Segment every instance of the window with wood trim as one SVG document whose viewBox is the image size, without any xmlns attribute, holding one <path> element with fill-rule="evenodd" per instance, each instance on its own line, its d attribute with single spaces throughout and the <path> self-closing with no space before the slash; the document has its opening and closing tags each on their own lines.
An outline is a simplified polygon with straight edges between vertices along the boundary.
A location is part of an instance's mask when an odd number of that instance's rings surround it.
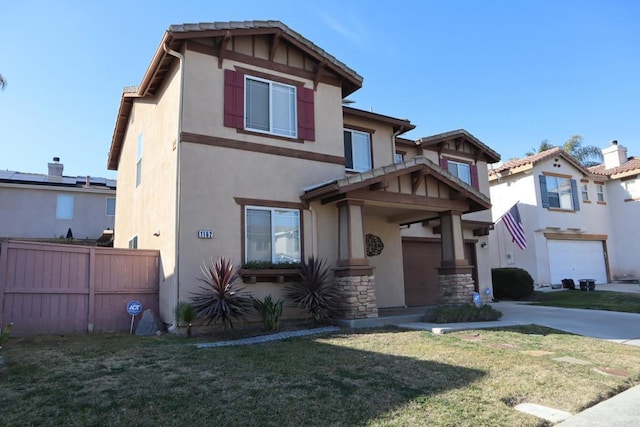
<svg viewBox="0 0 640 427">
<path fill-rule="evenodd" d="M 276 208 L 253 206 L 245 206 L 245 228 L 244 232 L 245 244 L 245 262 L 262 261 L 277 263 L 286 262 L 300 262 L 301 257 L 300 222 L 300 211 L 295 209 Z"/>
<path fill-rule="evenodd" d="M 596 191 L 597 201 L 600 202 L 605 202 L 604 189 L 604 185 L 599 183 L 596 183 Z"/>
<path fill-rule="evenodd" d="M 344 129 L 344 140 L 345 166 L 347 170 L 358 172 L 363 172 L 372 169 L 372 159 L 371 136 L 369 133 L 350 129 Z"/>
<path fill-rule="evenodd" d="M 247 75 L 239 71 L 225 70 L 224 111 L 224 126 L 244 130 L 312 141 L 315 141 L 314 107 L 314 91 L 304 87 L 278 82 L 276 76 L 273 80 Z"/>
<path fill-rule="evenodd" d="M 447 171 L 460 179 L 467 184 L 471 185 L 474 189 L 479 189 L 479 185 L 477 165 L 457 160 L 442 157 L 440 160 L 440 166 Z"/>
<path fill-rule="evenodd" d="M 569 178 L 549 175 L 539 175 L 539 179 L 542 204 L 543 208 L 552 208 L 566 210 L 579 211 L 579 206 L 577 184 L 575 180 Z"/>
<path fill-rule="evenodd" d="M 588 192 L 588 184 L 586 183 L 582 183 L 581 185 L 581 189 L 582 201 L 585 202 L 590 202 Z"/>
</svg>

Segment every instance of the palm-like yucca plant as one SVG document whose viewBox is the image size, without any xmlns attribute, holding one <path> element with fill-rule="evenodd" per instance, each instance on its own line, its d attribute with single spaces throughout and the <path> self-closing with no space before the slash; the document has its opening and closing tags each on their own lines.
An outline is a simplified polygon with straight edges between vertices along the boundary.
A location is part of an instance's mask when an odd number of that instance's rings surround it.
<svg viewBox="0 0 640 427">
<path fill-rule="evenodd" d="M 331 279 L 330 269 L 326 266 L 323 259 L 317 259 L 311 255 L 306 262 L 302 261 L 300 264 L 300 281 L 292 283 L 285 288 L 285 297 L 292 301 L 295 305 L 306 310 L 315 321 L 324 321 L 328 320 L 334 316 L 340 308 L 343 300 L 343 296 L 341 291 Z"/>
<path fill-rule="evenodd" d="M 201 267 L 202 275 L 199 279 L 203 284 L 198 292 L 194 293 L 191 304 L 198 316 L 202 318 L 207 324 L 221 322 L 226 330 L 227 325 L 233 329 L 233 320 L 242 317 L 252 306 L 252 297 L 243 292 L 243 288 L 233 286 L 239 277 L 231 261 L 223 257 L 219 257 L 214 263 L 212 258 L 210 267 L 206 263 Z"/>
</svg>

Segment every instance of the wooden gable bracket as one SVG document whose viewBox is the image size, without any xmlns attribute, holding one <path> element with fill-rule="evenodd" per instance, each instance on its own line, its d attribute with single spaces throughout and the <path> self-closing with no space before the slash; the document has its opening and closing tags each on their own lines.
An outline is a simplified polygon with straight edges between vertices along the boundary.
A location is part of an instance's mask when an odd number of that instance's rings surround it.
<svg viewBox="0 0 640 427">
<path fill-rule="evenodd" d="M 224 56 L 227 49 L 228 44 L 231 39 L 231 35 L 230 31 L 226 31 L 226 32 L 223 38 L 220 43 L 219 48 L 220 49 L 218 57 L 218 68 L 221 69 L 224 60 Z"/>
<path fill-rule="evenodd" d="M 327 64 L 327 62 L 326 61 L 322 61 L 316 66 L 316 70 L 314 78 L 314 90 L 317 90 L 317 87 L 320 79 L 325 72 Z"/>
<path fill-rule="evenodd" d="M 274 36 L 273 38 L 269 56 L 269 61 L 273 61 L 275 57 L 275 54 L 280 43 L 280 41 L 282 37 L 282 33 L 281 32 L 277 32 Z"/>
<path fill-rule="evenodd" d="M 463 138 L 461 137 L 457 137 L 459 138 L 455 138 L 454 142 L 456 151 L 460 151 L 460 146 L 463 142 Z"/>
<path fill-rule="evenodd" d="M 411 173 L 410 177 L 411 177 L 412 194 L 415 195 L 417 191 L 420 187 L 423 181 L 423 177 L 427 175 L 429 173 L 425 170 L 419 170 Z"/>
<path fill-rule="evenodd" d="M 369 190 L 372 191 L 384 190 L 385 189 L 389 187 L 389 183 L 387 180 L 383 180 L 372 184 L 369 186 Z"/>
</svg>

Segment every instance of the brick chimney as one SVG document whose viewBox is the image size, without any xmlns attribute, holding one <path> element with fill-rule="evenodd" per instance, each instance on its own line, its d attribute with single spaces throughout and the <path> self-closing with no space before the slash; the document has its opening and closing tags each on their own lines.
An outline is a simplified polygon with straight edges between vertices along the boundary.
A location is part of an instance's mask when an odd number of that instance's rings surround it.
<svg viewBox="0 0 640 427">
<path fill-rule="evenodd" d="M 60 159 L 59 157 L 54 157 L 53 159 L 53 163 L 48 163 L 48 174 L 49 176 L 53 176 L 62 177 L 63 175 L 63 168 L 64 168 L 63 164 L 59 163 Z"/>
<path fill-rule="evenodd" d="M 612 140 L 610 146 L 602 150 L 604 161 L 605 169 L 609 169 L 613 168 L 618 167 L 626 163 L 628 159 L 627 154 L 627 148 L 621 145 L 618 145 L 618 140 Z"/>
</svg>

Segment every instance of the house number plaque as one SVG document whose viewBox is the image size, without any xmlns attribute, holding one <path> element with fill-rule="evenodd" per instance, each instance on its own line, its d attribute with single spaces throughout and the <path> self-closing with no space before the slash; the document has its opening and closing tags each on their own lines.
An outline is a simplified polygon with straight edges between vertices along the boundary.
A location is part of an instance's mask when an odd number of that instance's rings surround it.
<svg viewBox="0 0 640 427">
<path fill-rule="evenodd" d="M 212 239 L 214 234 L 212 230 L 198 230 L 198 238 L 205 239 Z"/>
</svg>

